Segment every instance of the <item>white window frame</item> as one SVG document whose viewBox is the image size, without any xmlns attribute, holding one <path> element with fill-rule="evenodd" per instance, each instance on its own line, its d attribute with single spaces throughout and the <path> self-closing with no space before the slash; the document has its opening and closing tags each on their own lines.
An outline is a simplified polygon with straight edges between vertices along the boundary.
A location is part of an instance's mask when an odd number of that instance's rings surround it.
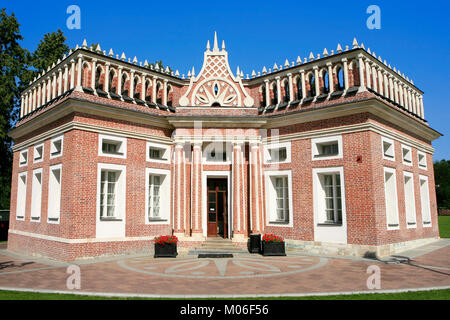
<svg viewBox="0 0 450 320">
<path fill-rule="evenodd" d="M 418 150 L 417 153 L 418 163 L 418 167 L 423 170 L 427 170 L 427 157 L 426 153 Z M 423 156 L 423 164 L 422 161 L 420 159 L 420 156 Z"/>
<path fill-rule="evenodd" d="M 159 169 L 151 168 L 146 168 L 145 173 L 145 209 L 144 216 L 145 224 L 170 224 L 171 214 L 170 216 L 171 208 L 171 193 L 170 189 L 171 181 L 171 174 L 170 170 Z M 149 186 L 150 182 L 149 175 L 154 175 L 165 176 L 164 180 L 160 186 L 160 215 L 161 219 L 157 220 L 150 220 L 148 215 L 149 207 L 149 200 L 148 202 L 149 194 Z"/>
<path fill-rule="evenodd" d="M 161 163 L 170 164 L 171 150 L 171 146 L 169 145 L 152 142 L 148 141 L 146 145 L 146 161 L 150 162 Z M 150 158 L 150 148 L 152 147 L 164 150 L 163 153 L 164 153 L 163 158 L 165 159 L 154 159 Z"/>
<path fill-rule="evenodd" d="M 388 167 L 383 167 L 383 181 L 385 200 L 386 225 L 388 230 L 399 230 L 399 219 L 398 200 L 397 185 L 396 170 Z M 391 217 L 396 221 L 390 221 L 388 211 L 388 198 L 392 195 L 394 200 L 393 217 Z M 394 190 L 388 190 L 386 186 L 386 173 L 392 174 L 393 182 L 394 180 L 393 186 Z"/>
<path fill-rule="evenodd" d="M 41 220 L 42 208 L 42 189 L 43 183 L 43 171 L 42 167 L 37 169 L 33 170 L 32 180 L 31 211 L 30 218 L 31 222 L 40 222 Z M 40 174 L 41 179 L 39 183 L 36 177 L 37 174 Z"/>
<path fill-rule="evenodd" d="M 311 139 L 312 160 L 315 161 L 337 159 L 343 158 L 343 146 L 342 137 L 343 136 L 340 135 L 336 136 L 331 136 L 327 137 L 315 138 Z M 326 156 L 321 156 L 319 157 L 320 152 L 319 151 L 319 145 L 332 143 L 337 141 L 338 145 L 338 154 L 334 155 Z"/>
<path fill-rule="evenodd" d="M 52 138 L 50 144 L 50 159 L 56 158 L 62 156 L 63 154 L 63 145 L 64 137 L 65 136 L 61 135 L 60 136 Z M 60 141 L 61 143 L 60 152 L 56 154 L 52 154 L 54 153 L 53 151 L 55 148 L 55 143 L 57 142 Z"/>
<path fill-rule="evenodd" d="M 109 135 L 99 134 L 99 138 L 98 155 L 100 156 L 118 158 L 126 159 L 127 155 L 127 140 L 125 137 L 121 137 Z M 110 141 L 114 143 L 120 143 L 119 152 L 122 154 L 117 154 L 107 153 L 103 152 L 103 148 L 102 148 L 104 140 Z"/>
<path fill-rule="evenodd" d="M 24 150 L 20 151 L 19 158 L 19 167 L 23 167 L 28 165 L 29 157 L 29 153 L 27 148 L 26 150 Z M 23 155 L 26 154 L 26 159 L 25 163 L 22 163 Z"/>
<path fill-rule="evenodd" d="M 401 146 L 402 162 L 404 165 L 411 166 L 413 165 L 412 149 L 410 146 L 404 145 L 402 144 Z M 404 154 L 404 150 L 408 150 L 407 151 L 406 157 Z M 409 163 L 408 161 L 409 159 Z"/>
<path fill-rule="evenodd" d="M 16 213 L 16 220 L 24 221 L 25 219 L 26 212 L 27 192 L 28 179 L 27 178 L 27 173 L 26 171 L 18 174 L 17 196 Z M 23 177 L 25 177 L 25 182 L 23 182 Z"/>
<path fill-rule="evenodd" d="M 96 238 L 120 238 L 125 237 L 126 209 L 126 165 L 121 165 L 102 163 L 98 163 L 97 170 L 97 185 L 96 218 Z M 107 218 L 100 219 L 100 205 L 101 183 L 101 173 L 103 170 L 108 171 L 115 171 L 120 173 L 117 179 L 115 191 L 115 214 L 114 218 Z"/>
<path fill-rule="evenodd" d="M 428 177 L 423 175 L 419 175 L 419 186 L 420 190 L 421 208 L 422 222 L 422 226 L 425 228 L 432 227 L 431 210 L 430 198 L 429 181 Z M 422 181 L 426 182 L 425 183 L 424 186 L 426 187 L 422 188 Z"/>
<path fill-rule="evenodd" d="M 280 170 L 278 171 L 265 171 L 266 195 L 266 205 L 267 209 L 266 216 L 266 226 L 289 227 L 293 227 L 293 200 L 292 177 L 292 170 Z M 288 208 L 289 212 L 287 221 L 277 221 L 277 213 L 276 196 L 276 192 L 271 179 L 275 177 L 287 177 L 288 189 Z"/>
<path fill-rule="evenodd" d="M 275 143 L 269 144 L 264 146 L 264 163 L 267 164 L 273 164 L 290 163 L 291 161 L 291 142 L 286 142 L 282 143 Z M 287 149 L 286 150 L 286 159 L 282 161 L 280 161 L 272 160 L 272 157 L 270 153 L 271 150 L 276 150 L 281 149 L 283 148 Z"/>
<path fill-rule="evenodd" d="M 207 141 L 209 142 L 205 142 L 202 146 L 202 162 L 205 164 L 231 164 L 232 162 L 233 146 L 231 142 L 223 141 Z M 225 144 L 226 159 L 225 161 L 221 160 L 222 161 L 213 161 L 208 159 L 208 155 L 207 155 L 209 151 L 207 149 L 211 148 L 210 145 L 214 146 L 220 144 Z"/>
<path fill-rule="evenodd" d="M 417 225 L 416 208 L 414 189 L 414 178 L 413 173 L 405 171 L 403 173 L 404 199 L 405 203 L 405 212 L 406 224 L 407 228 L 416 228 Z M 405 182 L 405 178 L 409 178 L 410 184 L 409 191 L 407 185 Z"/>
<path fill-rule="evenodd" d="M 383 159 L 393 161 L 395 161 L 395 147 L 394 140 L 385 137 L 381 137 L 381 147 Z M 392 157 L 386 156 L 386 153 L 384 147 L 384 143 L 386 142 L 390 144 L 391 144 L 392 152 Z"/>
<path fill-rule="evenodd" d="M 43 161 L 44 160 L 44 156 L 45 152 L 44 143 L 41 143 L 34 146 L 33 157 L 33 163 L 39 163 Z M 36 154 L 37 156 L 37 149 L 39 148 L 42 147 L 41 155 L 40 159 L 37 159 Z"/>
<path fill-rule="evenodd" d="M 346 208 L 346 196 L 345 181 L 344 168 L 340 165 L 339 167 L 335 167 L 313 168 L 313 200 L 314 222 L 314 241 L 334 243 L 347 243 L 347 231 Z M 329 174 L 340 174 L 341 204 L 342 220 L 340 224 L 329 224 L 323 222 L 327 219 L 326 215 L 325 192 L 322 186 L 321 176 Z"/>
<path fill-rule="evenodd" d="M 61 189 L 62 181 L 62 164 L 51 166 L 49 168 L 48 191 L 48 203 L 47 218 L 47 222 L 51 224 L 59 224 L 61 215 L 61 195 L 62 187 Z M 59 185 L 55 180 L 53 171 L 59 170 Z"/>
</svg>

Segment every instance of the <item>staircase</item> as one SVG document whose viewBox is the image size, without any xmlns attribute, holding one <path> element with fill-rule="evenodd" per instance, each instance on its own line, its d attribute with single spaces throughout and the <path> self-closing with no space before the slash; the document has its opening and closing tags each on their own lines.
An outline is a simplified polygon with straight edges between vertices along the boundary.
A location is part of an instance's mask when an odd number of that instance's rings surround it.
<svg viewBox="0 0 450 320">
<path fill-rule="evenodd" d="M 189 252 L 189 254 L 193 254 L 214 253 L 220 254 L 225 253 L 248 253 L 248 251 L 244 249 L 237 247 L 232 243 L 231 239 L 225 239 L 218 237 L 210 237 L 212 238 L 207 238 L 207 240 L 199 246 Z"/>
</svg>

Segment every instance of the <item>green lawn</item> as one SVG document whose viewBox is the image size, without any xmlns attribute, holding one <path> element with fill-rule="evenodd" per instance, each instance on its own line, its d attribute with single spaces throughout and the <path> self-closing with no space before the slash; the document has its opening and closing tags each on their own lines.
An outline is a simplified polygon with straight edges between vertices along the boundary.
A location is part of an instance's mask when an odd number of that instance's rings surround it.
<svg viewBox="0 0 450 320">
<path fill-rule="evenodd" d="M 443 238 L 450 238 L 450 216 L 439 216 L 438 218 L 440 237 Z"/>
<path fill-rule="evenodd" d="M 444 290 L 418 291 L 414 292 L 374 294 L 337 295 L 331 296 L 292 297 L 259 298 L 262 300 L 450 300 L 450 289 L 446 289 Z M 78 295 L 64 294 L 39 293 L 29 292 L 5 291 L 0 291 L 0 300 L 150 300 L 145 298 L 129 298 L 107 297 L 99 297 Z M 185 299 L 188 300 L 197 300 L 195 299 Z M 228 300 L 237 300 L 235 299 L 225 299 Z M 158 300 L 166 300 L 164 299 L 155 299 Z M 246 300 L 250 298 L 242 298 Z"/>
</svg>

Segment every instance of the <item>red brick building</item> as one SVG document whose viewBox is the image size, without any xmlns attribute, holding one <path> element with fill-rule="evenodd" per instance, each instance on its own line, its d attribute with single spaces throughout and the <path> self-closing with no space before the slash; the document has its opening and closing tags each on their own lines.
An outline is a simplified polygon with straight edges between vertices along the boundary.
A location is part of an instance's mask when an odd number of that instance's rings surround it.
<svg viewBox="0 0 450 320">
<path fill-rule="evenodd" d="M 202 68 L 198 74 L 192 68 L 186 76 L 145 63 L 96 48 L 78 47 L 36 78 L 22 94 L 21 118 L 9 135 L 15 140 L 14 151 L 10 224 L 8 250 L 67 260 L 104 255 L 151 251 L 154 236 L 174 233 L 180 238 L 179 251 L 197 247 L 210 237 L 228 238 L 237 246 L 246 246 L 249 234 L 272 233 L 285 237 L 288 248 L 316 252 L 361 255 L 368 251 L 386 255 L 439 238 L 431 142 L 441 135 L 431 128 L 425 119 L 421 90 L 402 74 L 355 40 L 352 45 L 296 60 L 246 75 L 239 68 L 235 74 L 230 70 L 224 41 L 219 49 L 216 35 L 212 49 L 208 40 Z"/>
</svg>

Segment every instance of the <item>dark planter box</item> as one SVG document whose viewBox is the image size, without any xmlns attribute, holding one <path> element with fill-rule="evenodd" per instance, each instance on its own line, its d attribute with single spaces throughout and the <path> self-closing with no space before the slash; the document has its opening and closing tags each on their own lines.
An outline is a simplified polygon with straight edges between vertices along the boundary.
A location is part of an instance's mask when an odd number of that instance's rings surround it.
<svg viewBox="0 0 450 320">
<path fill-rule="evenodd" d="M 259 234 L 251 234 L 249 240 L 249 244 L 248 249 L 250 253 L 261 253 L 261 235 Z"/>
<path fill-rule="evenodd" d="M 262 241 L 262 252 L 263 256 L 286 256 L 285 249 L 285 243 L 283 242 L 268 242 Z"/>
<path fill-rule="evenodd" d="M 175 243 L 167 243 L 163 244 L 155 243 L 155 251 L 154 256 L 155 258 L 162 257 L 171 257 L 175 258 L 177 255 L 177 244 Z"/>
</svg>

